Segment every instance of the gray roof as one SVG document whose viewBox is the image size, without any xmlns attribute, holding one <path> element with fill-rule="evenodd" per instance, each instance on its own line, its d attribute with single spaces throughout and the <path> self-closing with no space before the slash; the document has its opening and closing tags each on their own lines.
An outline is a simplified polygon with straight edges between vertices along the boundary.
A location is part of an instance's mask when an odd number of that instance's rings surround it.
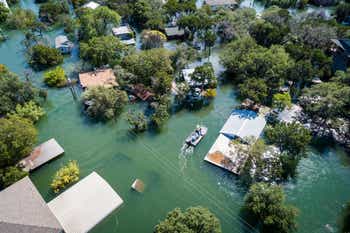
<svg viewBox="0 0 350 233">
<path fill-rule="evenodd" d="M 9 8 L 8 4 L 6 0 L 0 0 L 0 4 L 1 2 L 5 7 Z"/>
<path fill-rule="evenodd" d="M 61 46 L 73 47 L 73 43 L 69 40 L 67 36 L 63 35 L 60 35 L 56 37 L 55 40 L 55 47 L 58 48 L 63 47 Z"/>
<path fill-rule="evenodd" d="M 238 137 L 244 139 L 248 137 L 252 137 L 256 139 L 260 136 L 266 124 L 265 117 L 259 116 L 256 112 L 248 110 L 234 110 L 220 131 L 220 133 L 232 138 Z"/>
<path fill-rule="evenodd" d="M 237 3 L 237 1 L 235 0 L 205 0 L 205 4 L 209 5 L 210 6 L 219 6 L 232 5 L 236 5 Z"/>
<path fill-rule="evenodd" d="M 60 233 L 64 231 L 61 226 L 44 201 L 34 185 L 28 177 L 25 177 L 4 190 L 0 192 L 0 232 L 13 233 Z"/>
<path fill-rule="evenodd" d="M 165 32 L 167 36 L 183 36 L 184 34 L 184 30 L 179 28 L 180 27 L 174 26 L 176 27 L 167 27 L 165 28 Z"/>
<path fill-rule="evenodd" d="M 116 27 L 112 28 L 112 32 L 114 36 L 122 35 L 127 34 L 132 34 L 132 30 L 127 26 L 119 26 L 121 27 Z"/>
</svg>

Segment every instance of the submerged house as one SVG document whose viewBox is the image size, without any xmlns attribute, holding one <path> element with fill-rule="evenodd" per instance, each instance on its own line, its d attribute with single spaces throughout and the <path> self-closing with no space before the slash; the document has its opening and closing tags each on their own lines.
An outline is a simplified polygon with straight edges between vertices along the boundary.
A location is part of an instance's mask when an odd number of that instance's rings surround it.
<svg viewBox="0 0 350 233">
<path fill-rule="evenodd" d="M 74 46 L 74 44 L 69 40 L 67 36 L 63 35 L 62 35 L 55 37 L 55 48 L 59 50 L 62 54 L 67 54 L 71 52 Z"/>
<path fill-rule="evenodd" d="M 51 160 L 59 156 L 64 153 L 64 149 L 60 146 L 54 138 L 53 138 L 34 148 L 34 149 L 30 155 L 19 162 L 19 166 L 23 168 L 23 170 L 28 172 L 33 170 L 41 166 Z"/>
<path fill-rule="evenodd" d="M 257 113 L 253 111 L 249 110 L 234 110 L 222 128 L 218 137 L 203 160 L 225 169 L 235 174 L 239 175 L 247 159 L 247 155 L 240 152 L 241 148 L 248 147 L 248 144 L 257 139 L 261 134 L 266 124 L 265 118 Z"/>
<path fill-rule="evenodd" d="M 28 176 L 27 176 L 8 187 L 0 192 L 0 232 L 5 233 L 64 233 L 62 226 L 48 207 L 38 191 Z"/>
<path fill-rule="evenodd" d="M 99 69 L 94 71 L 82 73 L 79 74 L 79 81 L 82 88 L 85 89 L 98 86 L 110 87 L 114 87 L 118 86 L 113 70 L 109 68 L 110 69 Z"/>
<path fill-rule="evenodd" d="M 100 4 L 93 1 L 91 1 L 87 3 L 82 6 L 82 8 L 86 8 L 94 10 L 95 9 L 99 7 L 100 5 Z"/>
<path fill-rule="evenodd" d="M 185 34 L 185 32 L 182 28 L 181 30 L 178 26 L 168 26 L 170 27 L 165 27 L 165 33 L 167 37 L 168 40 L 179 39 L 183 39 Z"/>
<path fill-rule="evenodd" d="M 333 68 L 335 71 L 338 70 L 346 71 L 350 64 L 350 39 L 332 39 L 331 42 L 332 42 L 331 51 L 333 54 Z"/>
<path fill-rule="evenodd" d="M 136 43 L 135 39 L 134 38 L 134 34 L 130 27 L 128 26 L 119 26 L 121 27 L 116 27 L 112 28 L 112 32 L 115 37 L 119 38 L 122 43 L 126 45 L 135 45 Z"/>
<path fill-rule="evenodd" d="M 237 1 L 235 0 L 205 0 L 204 3 L 204 4 L 208 5 L 211 9 L 211 10 L 215 11 L 221 8 L 234 9 L 238 7 L 239 5 Z"/>
<path fill-rule="evenodd" d="M 128 89 L 129 92 L 137 97 L 143 101 L 151 101 L 153 99 L 154 95 L 154 93 L 153 93 L 146 88 L 143 84 L 136 84 L 128 87 L 129 91 Z"/>
<path fill-rule="evenodd" d="M 84 233 L 89 231 L 111 213 L 123 204 L 123 200 L 105 180 L 95 172 L 92 173 L 68 189 L 48 203 L 48 207 L 56 217 L 62 226 L 65 233 Z"/>
</svg>

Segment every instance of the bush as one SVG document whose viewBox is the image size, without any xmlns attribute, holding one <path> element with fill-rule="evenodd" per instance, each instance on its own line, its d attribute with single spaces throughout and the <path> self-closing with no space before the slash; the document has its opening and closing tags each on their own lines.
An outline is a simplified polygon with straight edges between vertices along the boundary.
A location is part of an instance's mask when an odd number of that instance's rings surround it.
<svg viewBox="0 0 350 233">
<path fill-rule="evenodd" d="M 292 103 L 291 101 L 291 97 L 289 93 L 278 93 L 273 95 L 273 107 L 276 108 L 281 111 L 285 108 L 287 107 L 291 107 Z"/>
<path fill-rule="evenodd" d="M 146 49 L 159 48 L 163 47 L 163 43 L 165 42 L 167 38 L 166 37 L 162 32 L 155 30 L 144 30 L 141 35 L 142 49 Z"/>
<path fill-rule="evenodd" d="M 38 70 L 42 70 L 59 64 L 63 62 L 63 57 L 59 50 L 40 44 L 36 45 L 34 45 L 31 49 L 30 54 L 30 58 L 29 63 L 34 69 Z"/>
<path fill-rule="evenodd" d="M 104 86 L 94 87 L 89 89 L 84 93 L 82 98 L 84 103 L 86 106 L 86 112 L 88 116 L 96 120 L 100 120 L 104 121 L 112 119 L 117 117 L 121 112 L 123 108 L 127 102 L 128 98 L 124 91 L 116 90 L 112 88 L 102 87 Z"/>
<path fill-rule="evenodd" d="M 66 85 L 67 83 L 67 81 L 64 69 L 61 67 L 59 66 L 54 69 L 46 72 L 44 75 L 44 81 L 48 86 L 53 87 L 62 87 Z"/>
<path fill-rule="evenodd" d="M 23 105 L 20 105 L 18 104 L 15 111 L 10 113 L 10 115 L 16 115 L 22 118 L 25 118 L 30 120 L 34 123 L 36 123 L 41 117 L 45 115 L 45 111 L 33 101 L 29 101 Z"/>
<path fill-rule="evenodd" d="M 78 165 L 76 161 L 69 161 L 67 165 L 61 167 L 56 173 L 52 181 L 51 186 L 52 190 L 56 193 L 63 189 L 68 185 L 73 183 L 79 180 L 80 170 Z"/>
<path fill-rule="evenodd" d="M 24 171 L 21 170 L 21 169 L 14 166 L 12 166 L 5 168 L 1 173 L 1 169 L 0 171 L 0 188 L 5 188 L 16 182 L 24 177 L 28 175 L 28 173 Z"/>
</svg>

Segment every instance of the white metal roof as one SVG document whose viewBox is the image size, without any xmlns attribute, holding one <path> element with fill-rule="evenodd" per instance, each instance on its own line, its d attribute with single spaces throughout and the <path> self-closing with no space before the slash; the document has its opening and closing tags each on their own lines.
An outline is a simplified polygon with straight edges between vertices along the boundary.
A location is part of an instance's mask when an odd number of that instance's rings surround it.
<svg viewBox="0 0 350 233">
<path fill-rule="evenodd" d="M 0 0 L 0 3 L 3 3 L 5 7 L 9 8 L 9 7 L 6 0 Z"/>
<path fill-rule="evenodd" d="M 112 32 L 114 36 L 116 36 L 126 34 L 131 34 L 132 32 L 132 30 L 127 26 L 119 26 L 121 27 L 116 27 L 112 28 Z"/>
<path fill-rule="evenodd" d="M 297 120 L 298 115 L 301 113 L 302 109 L 299 105 L 297 105 L 293 104 L 290 108 L 285 108 L 283 111 L 278 114 L 278 120 L 279 120 L 286 123 L 291 123 Z"/>
<path fill-rule="evenodd" d="M 262 132 L 266 124 L 265 118 L 259 115 L 253 111 L 247 110 L 234 110 L 220 131 L 220 133 L 232 138 L 239 137 L 240 139 L 244 139 L 249 137 L 258 138 Z"/>
<path fill-rule="evenodd" d="M 101 5 L 93 1 L 91 1 L 83 5 L 83 8 L 89 8 L 94 10 L 95 9 L 99 7 Z"/>
<path fill-rule="evenodd" d="M 61 224 L 66 233 L 84 233 L 89 231 L 123 203 L 122 199 L 104 179 L 95 172 L 92 173 L 64 192 L 47 204 Z"/>
</svg>

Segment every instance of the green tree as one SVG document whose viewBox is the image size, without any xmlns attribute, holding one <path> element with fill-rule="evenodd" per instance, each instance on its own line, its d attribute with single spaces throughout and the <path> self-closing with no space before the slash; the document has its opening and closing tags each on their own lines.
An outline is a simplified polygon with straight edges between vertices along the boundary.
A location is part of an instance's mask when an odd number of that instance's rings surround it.
<svg viewBox="0 0 350 233">
<path fill-rule="evenodd" d="M 141 112 L 129 111 L 127 115 L 127 120 L 131 127 L 133 131 L 137 133 L 138 132 L 142 132 L 146 130 L 147 128 L 147 121 L 145 115 Z"/>
<path fill-rule="evenodd" d="M 40 90 L 35 87 L 29 82 L 24 82 L 19 79 L 18 76 L 8 70 L 5 66 L 0 64 L 0 103 L 1 101 L 0 108 L 0 116 L 6 115 L 6 114 L 12 112 L 10 111 L 15 111 L 16 105 L 24 105 L 26 102 L 33 101 L 37 104 L 41 104 L 46 96 L 46 93 Z"/>
<path fill-rule="evenodd" d="M 144 30 L 141 34 L 142 49 L 146 49 L 159 48 L 163 47 L 163 43 L 165 42 L 167 38 L 166 37 L 162 32 L 155 30 Z"/>
<path fill-rule="evenodd" d="M 104 6 L 101 6 L 94 10 L 86 10 L 80 15 L 78 20 L 80 24 L 79 31 L 79 38 L 84 41 L 86 41 L 94 37 L 104 36 L 108 34 L 111 27 L 114 26 L 119 26 L 121 18 L 116 12 Z"/>
<path fill-rule="evenodd" d="M 14 166 L 8 166 L 10 167 L 6 167 L 2 172 L 0 168 L 0 188 L 5 188 L 16 182 L 24 177 L 28 175 L 28 172 L 23 171 L 19 168 Z"/>
<path fill-rule="evenodd" d="M 51 25 L 57 23 L 62 16 L 65 15 L 69 14 L 69 6 L 67 2 L 65 1 L 61 1 L 51 0 L 49 1 L 44 3 L 40 5 L 39 10 L 39 17 L 41 21 Z"/>
<path fill-rule="evenodd" d="M 117 117 L 121 113 L 123 108 L 127 102 L 127 96 L 124 91 L 116 90 L 112 88 L 109 88 L 101 86 L 97 86 L 89 89 L 83 93 L 82 99 L 86 107 L 86 114 L 90 117 L 96 120 L 103 120 L 103 121 L 112 119 Z"/>
<path fill-rule="evenodd" d="M 196 207 L 191 207 L 182 213 L 181 209 L 177 208 L 172 211 L 168 213 L 166 219 L 162 221 L 157 225 L 156 225 L 154 229 L 154 233 L 166 233 L 170 232 L 193 233 L 222 233 L 221 229 L 220 222 L 215 215 L 211 213 L 208 209 L 207 209 L 200 206 Z"/>
<path fill-rule="evenodd" d="M 258 103 L 265 103 L 268 95 L 268 88 L 264 80 L 255 78 L 248 78 L 250 79 L 246 79 L 243 83 L 239 85 L 239 94 L 241 98 L 248 98 Z"/>
<path fill-rule="evenodd" d="M 268 47 L 272 45 L 273 44 L 280 44 L 283 42 L 284 38 L 289 32 L 289 28 L 285 26 L 273 24 L 264 20 L 260 19 L 254 22 L 251 26 L 249 30 L 251 36 L 255 39 L 257 43 L 263 46 Z"/>
<path fill-rule="evenodd" d="M 26 156 L 31 152 L 33 147 L 36 142 L 37 138 L 37 131 L 30 120 L 19 117 L 19 116 L 14 115 L 7 118 L 0 118 L 0 168 L 13 165 L 17 163 L 21 159 Z"/>
<path fill-rule="evenodd" d="M 164 124 L 169 118 L 170 116 L 168 112 L 168 108 L 167 105 L 163 104 L 159 104 L 156 108 L 154 113 L 153 114 L 151 118 L 152 123 L 158 128 L 161 128 Z"/>
<path fill-rule="evenodd" d="M 307 145 L 309 144 L 312 138 L 309 130 L 308 130 L 299 123 L 277 123 L 274 127 L 270 127 L 266 129 L 265 134 L 268 142 L 277 146 L 282 151 L 286 151 L 296 156 L 305 153 Z"/>
<path fill-rule="evenodd" d="M 169 92 L 170 92 L 173 79 L 173 77 L 167 73 L 163 71 L 156 73 L 153 78 L 153 89 L 156 94 L 161 95 L 169 94 Z"/>
<path fill-rule="evenodd" d="M 45 72 L 44 77 L 44 81 L 48 86 L 53 87 L 62 87 L 66 85 L 67 84 L 67 80 L 65 72 L 63 68 L 59 66 L 58 65 L 55 69 Z"/>
<path fill-rule="evenodd" d="M 34 69 L 38 70 L 42 70 L 62 63 L 63 61 L 63 57 L 59 50 L 41 44 L 37 44 L 32 47 L 30 53 L 30 58 L 29 63 Z"/>
<path fill-rule="evenodd" d="M 275 185 L 271 185 L 263 183 L 256 183 L 251 186 L 248 193 L 246 194 L 244 208 L 248 215 L 252 216 L 261 226 L 261 232 L 278 233 L 287 233 L 296 231 L 296 218 L 298 211 L 295 207 L 285 204 L 285 196 L 282 187 Z"/>
<path fill-rule="evenodd" d="M 111 65 L 121 58 L 122 55 L 125 50 L 124 46 L 118 39 L 113 36 L 103 36 L 99 37 L 94 37 L 88 40 L 88 42 L 80 42 L 80 57 L 86 61 L 90 62 L 93 66 L 98 67 L 109 64 Z"/>
<path fill-rule="evenodd" d="M 50 186 L 55 193 L 57 193 L 68 185 L 69 185 L 79 180 L 80 170 L 77 161 L 70 161 L 66 164 L 68 165 L 63 166 L 56 172 L 54 177 Z"/>
<path fill-rule="evenodd" d="M 285 93 L 277 93 L 273 95 L 273 107 L 278 109 L 278 110 L 282 111 L 284 108 L 289 107 L 292 105 L 291 98 L 290 94 L 287 92 Z"/>
<path fill-rule="evenodd" d="M 33 101 L 28 101 L 30 102 L 26 102 L 23 106 L 18 104 L 16 107 L 15 111 L 14 111 L 9 114 L 10 116 L 15 115 L 19 116 L 19 117 L 28 119 L 35 123 L 43 116 L 45 115 L 45 111 Z"/>
<path fill-rule="evenodd" d="M 215 76 L 214 71 L 212 64 L 208 62 L 200 66 L 197 66 L 194 71 L 191 75 L 191 79 L 195 81 L 204 87 L 209 88 L 215 88 L 217 85 L 217 80 Z"/>
<path fill-rule="evenodd" d="M 1 24 L 5 22 L 7 18 L 10 13 L 10 10 L 2 3 L 0 3 L 0 24 Z"/>
<path fill-rule="evenodd" d="M 17 8 L 13 10 L 11 14 L 9 14 L 5 23 L 5 26 L 10 29 L 14 29 L 21 30 L 28 29 L 34 26 L 37 21 L 37 20 L 36 16 L 34 12 L 30 10 L 18 8 Z"/>
</svg>

